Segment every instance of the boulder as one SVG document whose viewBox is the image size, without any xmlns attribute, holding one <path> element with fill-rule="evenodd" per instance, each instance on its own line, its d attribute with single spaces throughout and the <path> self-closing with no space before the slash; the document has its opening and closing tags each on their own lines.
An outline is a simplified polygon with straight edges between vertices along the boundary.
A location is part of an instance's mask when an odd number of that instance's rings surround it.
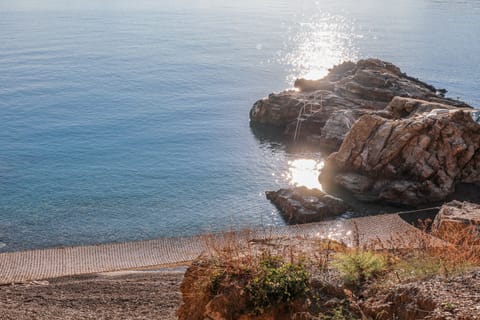
<svg viewBox="0 0 480 320">
<path fill-rule="evenodd" d="M 480 241 L 480 205 L 467 202 L 453 201 L 443 205 L 434 220 L 432 228 L 432 232 L 437 236 L 448 241 L 457 238 L 472 235 Z"/>
<path fill-rule="evenodd" d="M 433 103 L 447 104 L 453 107 L 470 107 L 464 103 L 443 97 L 443 91 L 409 76 L 404 73 L 397 67 L 390 63 L 376 59 L 367 59 L 356 62 L 346 62 L 332 68 L 327 76 L 319 80 L 313 80 L 299 79 L 295 81 L 296 90 L 289 90 L 273 94 L 256 102 L 250 112 L 251 123 L 278 127 L 282 129 L 285 136 L 293 140 L 304 140 L 317 145 L 327 150 L 336 151 L 355 121 L 364 115 L 383 111 L 396 96 L 420 99 Z"/>
<path fill-rule="evenodd" d="M 379 112 L 364 115 L 356 121 L 346 136 L 338 151 L 330 155 L 325 162 L 320 179 L 324 187 L 338 185 L 349 191 L 360 200 L 385 202 L 404 205 L 417 205 L 443 200 L 454 191 L 456 183 L 480 183 L 480 125 L 476 121 L 476 110 L 468 108 L 462 108 L 452 105 L 410 98 L 395 97 L 384 109 Z"/>
<path fill-rule="evenodd" d="M 290 189 L 281 189 L 277 191 L 267 191 L 266 196 L 280 211 L 287 222 L 292 224 L 301 223 L 306 223 L 324 220 L 330 218 L 334 218 L 348 210 L 348 206 L 341 199 L 334 197 L 316 189 L 309 189 L 305 187 L 298 187 Z"/>
</svg>

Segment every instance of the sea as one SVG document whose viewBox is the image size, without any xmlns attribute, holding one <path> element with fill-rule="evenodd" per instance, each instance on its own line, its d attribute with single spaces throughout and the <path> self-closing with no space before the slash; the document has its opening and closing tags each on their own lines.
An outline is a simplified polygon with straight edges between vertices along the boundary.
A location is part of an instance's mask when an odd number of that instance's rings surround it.
<svg viewBox="0 0 480 320">
<path fill-rule="evenodd" d="M 325 156 L 321 151 L 281 141 L 275 134 L 252 128 L 249 122 L 249 111 L 254 102 L 271 93 L 290 88 L 297 77 L 314 79 L 323 77 L 332 66 L 346 60 L 376 57 L 392 62 L 410 75 L 449 91 L 447 95 L 480 107 L 480 0 L 241 0 L 77 0 L 0 0 L 0 251 L 9 251 L 159 238 L 243 228 L 271 227 L 285 224 L 280 214 L 265 198 L 265 191 L 296 185 L 321 188 L 316 178 Z"/>
</svg>

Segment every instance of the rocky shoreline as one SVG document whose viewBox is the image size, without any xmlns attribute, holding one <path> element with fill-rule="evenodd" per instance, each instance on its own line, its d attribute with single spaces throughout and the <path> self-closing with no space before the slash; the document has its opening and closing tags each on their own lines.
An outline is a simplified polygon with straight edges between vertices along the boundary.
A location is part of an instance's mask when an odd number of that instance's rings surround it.
<svg viewBox="0 0 480 320">
<path fill-rule="evenodd" d="M 318 80 L 298 79 L 295 84 L 296 89 L 270 95 L 254 104 L 250 112 L 250 118 L 253 125 L 277 128 L 281 136 L 291 141 L 306 142 L 329 153 L 320 177 L 321 183 L 327 191 L 336 188 L 345 190 L 361 201 L 416 207 L 442 203 L 454 192 L 457 184 L 480 184 L 480 112 L 462 101 L 445 98 L 445 89 L 438 89 L 406 74 L 393 64 L 376 59 L 367 59 L 356 62 L 346 62 L 332 68 L 325 78 Z M 319 200 L 317 216 L 306 202 L 299 206 L 299 190 L 291 190 L 289 199 L 275 196 L 270 190 L 266 196 L 293 222 L 305 220 L 305 212 L 309 212 L 308 216 L 318 219 L 334 216 L 340 211 L 333 207 L 329 215 L 324 212 L 329 203 Z M 280 189 L 277 193 L 289 193 Z M 321 198 L 329 197 L 325 194 Z"/>
<path fill-rule="evenodd" d="M 480 184 L 480 112 L 463 102 L 446 98 L 446 90 L 440 90 L 407 75 L 391 63 L 375 59 L 367 59 L 356 62 L 346 62 L 332 68 L 326 77 L 316 81 L 300 79 L 295 82 L 296 89 L 274 94 L 256 102 L 249 113 L 252 125 L 275 128 L 281 137 L 294 142 L 307 142 L 329 153 L 319 178 L 326 191 L 299 187 L 266 192 L 266 196 L 281 212 L 288 223 L 302 223 L 330 219 L 350 210 L 349 203 L 327 193 L 331 188 L 343 188 L 360 201 L 415 207 L 444 203 L 431 225 L 423 224 L 424 229 L 418 234 L 392 235 L 386 242 L 378 238 L 370 243 L 361 245 L 358 226 L 350 231 L 354 241 L 351 247 L 328 239 L 328 235 L 300 238 L 251 239 L 242 246 L 214 246 L 194 261 L 187 271 L 181 287 L 183 303 L 178 312 L 179 319 L 217 320 L 324 319 L 480 319 L 480 294 L 479 287 L 480 205 L 456 201 L 447 202 L 454 192 L 457 185 Z"/>
</svg>

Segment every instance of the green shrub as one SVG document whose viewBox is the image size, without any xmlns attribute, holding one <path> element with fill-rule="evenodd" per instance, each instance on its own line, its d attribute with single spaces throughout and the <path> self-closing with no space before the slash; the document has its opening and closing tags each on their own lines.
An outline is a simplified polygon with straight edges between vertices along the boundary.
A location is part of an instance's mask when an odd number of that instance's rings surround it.
<svg viewBox="0 0 480 320">
<path fill-rule="evenodd" d="M 332 264 L 336 268 L 342 273 L 346 282 L 351 284 L 358 285 L 362 284 L 368 280 L 386 271 L 387 260 L 384 256 L 367 251 L 353 251 L 337 254 Z"/>
<path fill-rule="evenodd" d="M 210 276 L 209 290 L 212 295 L 216 295 L 220 292 L 221 284 L 225 277 L 225 272 L 220 270 L 214 269 L 214 270 Z"/>
<path fill-rule="evenodd" d="M 249 302 L 253 308 L 254 312 L 258 314 L 263 312 L 267 308 L 276 304 L 281 303 L 290 304 L 296 299 L 304 296 L 308 291 L 309 275 L 304 265 L 295 263 L 286 263 L 279 257 L 267 255 L 263 257 L 259 262 L 258 270 L 249 282 L 246 287 Z"/>
</svg>

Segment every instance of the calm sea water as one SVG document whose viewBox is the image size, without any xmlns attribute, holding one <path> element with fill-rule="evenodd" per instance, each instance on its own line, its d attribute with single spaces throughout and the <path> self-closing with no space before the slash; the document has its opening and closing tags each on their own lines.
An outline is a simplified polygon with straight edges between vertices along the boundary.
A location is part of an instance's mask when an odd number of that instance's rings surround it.
<svg viewBox="0 0 480 320">
<path fill-rule="evenodd" d="M 309 184 L 323 155 L 311 150 L 286 147 L 262 133 L 253 132 L 249 126 L 248 111 L 255 100 L 275 91 L 290 87 L 295 77 L 321 78 L 329 67 L 343 60 L 374 56 L 394 62 L 411 75 L 448 90 L 451 97 L 457 97 L 480 107 L 480 1 L 404 0 L 328 1 L 258 0 L 232 1 L 208 0 L 152 1 L 96 0 L 78 1 L 16 1 L 0 0 L 0 246 L 2 251 L 195 234 L 203 231 L 254 226 L 283 225 L 281 217 L 264 196 L 264 192 L 294 183 Z"/>
</svg>

